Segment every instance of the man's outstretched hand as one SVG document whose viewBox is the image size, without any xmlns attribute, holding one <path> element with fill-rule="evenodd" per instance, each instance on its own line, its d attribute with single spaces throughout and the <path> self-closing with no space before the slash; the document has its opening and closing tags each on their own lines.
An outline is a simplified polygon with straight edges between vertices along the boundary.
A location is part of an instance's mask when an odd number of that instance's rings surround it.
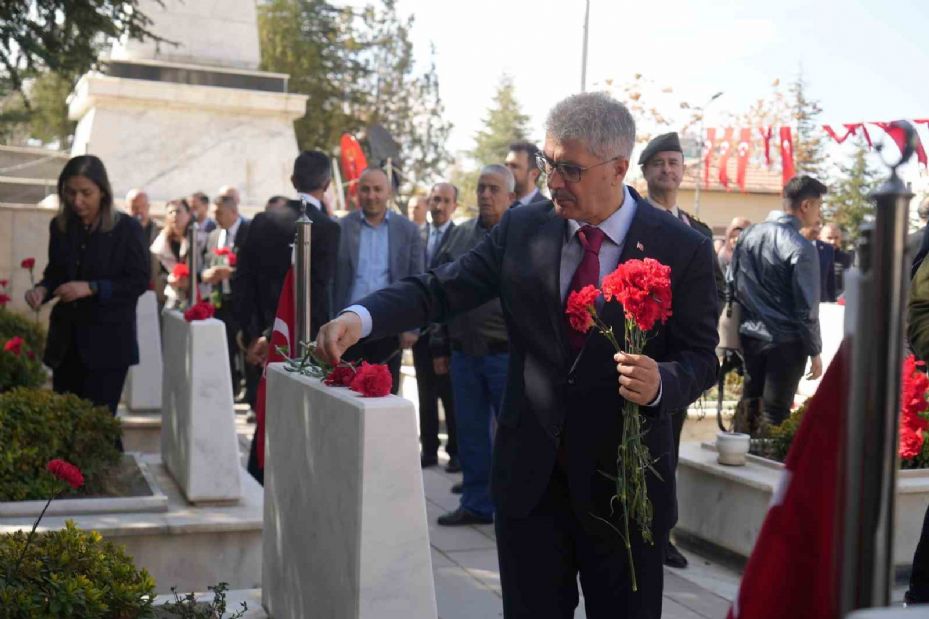
<svg viewBox="0 0 929 619">
<path fill-rule="evenodd" d="M 338 363 L 346 350 L 361 338 L 362 325 L 360 317 L 353 312 L 346 312 L 321 327 L 316 338 L 317 352 L 328 362 L 334 365 Z"/>
</svg>

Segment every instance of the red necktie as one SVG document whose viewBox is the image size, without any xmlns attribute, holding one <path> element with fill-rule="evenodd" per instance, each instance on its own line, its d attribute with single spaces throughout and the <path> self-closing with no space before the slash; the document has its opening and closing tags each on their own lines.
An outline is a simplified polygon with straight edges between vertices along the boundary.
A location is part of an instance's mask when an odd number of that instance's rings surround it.
<svg viewBox="0 0 929 619">
<path fill-rule="evenodd" d="M 603 231 L 597 227 L 585 225 L 577 232 L 577 236 L 584 250 L 583 257 L 572 278 L 568 293 L 579 290 L 588 285 L 597 286 L 599 282 L 600 268 L 599 253 L 604 237 Z M 586 339 L 586 334 L 574 330 L 568 323 L 565 315 L 568 334 L 572 352 L 576 355 L 582 348 Z"/>
</svg>

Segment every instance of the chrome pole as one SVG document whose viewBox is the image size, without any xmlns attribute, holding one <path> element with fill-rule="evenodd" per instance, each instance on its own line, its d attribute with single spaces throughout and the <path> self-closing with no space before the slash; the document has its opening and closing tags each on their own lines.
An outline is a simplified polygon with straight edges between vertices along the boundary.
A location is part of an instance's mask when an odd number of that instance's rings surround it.
<svg viewBox="0 0 929 619">
<path fill-rule="evenodd" d="M 295 247 L 295 289 L 295 338 L 293 346 L 296 355 L 303 355 L 301 345 L 310 342 L 311 320 L 311 289 L 310 285 L 311 267 L 311 231 L 312 223 L 306 214 L 307 205 L 304 201 L 301 215 L 296 224 Z"/>
<path fill-rule="evenodd" d="M 893 584 L 892 561 L 894 505 L 898 459 L 898 436 L 900 379 L 903 348 L 903 318 L 906 269 L 904 263 L 907 208 L 912 195 L 896 173 L 896 168 L 912 155 L 912 149 L 904 149 L 900 162 L 892 166 L 891 176 L 871 197 L 876 206 L 876 218 L 872 229 L 863 230 L 860 267 L 861 275 L 856 330 L 852 340 L 852 372 L 849 384 L 849 407 L 846 424 L 844 497 L 841 505 L 844 522 L 841 527 L 839 599 L 840 617 L 854 610 L 888 605 Z M 915 135 L 910 125 L 900 128 Z"/>
<path fill-rule="evenodd" d="M 199 224 L 192 215 L 188 230 L 188 252 L 187 261 L 189 272 L 189 285 L 187 303 L 188 308 L 197 303 L 198 278 L 198 272 L 200 265 L 198 238 Z"/>
</svg>

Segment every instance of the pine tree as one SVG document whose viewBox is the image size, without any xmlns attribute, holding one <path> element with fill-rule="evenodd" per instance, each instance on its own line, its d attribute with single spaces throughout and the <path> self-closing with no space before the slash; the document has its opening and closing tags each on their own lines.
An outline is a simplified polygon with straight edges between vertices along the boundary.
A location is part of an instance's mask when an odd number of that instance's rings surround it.
<svg viewBox="0 0 929 619">
<path fill-rule="evenodd" d="M 869 150 L 863 139 L 857 137 L 854 143 L 855 150 L 850 163 L 838 166 L 840 173 L 839 179 L 833 184 L 825 198 L 826 205 L 824 209 L 825 219 L 842 227 L 846 232 L 848 240 L 853 241 L 858 238 L 860 225 L 874 216 L 874 205 L 867 197 L 878 185 L 879 180 L 875 171 L 869 166 L 867 158 Z"/>
<path fill-rule="evenodd" d="M 502 75 L 492 105 L 483 121 L 484 127 L 475 136 L 475 148 L 469 153 L 479 165 L 503 162 L 508 152 L 509 145 L 514 142 L 527 139 L 529 116 L 522 112 L 515 95 L 515 87 L 511 76 Z"/>
<path fill-rule="evenodd" d="M 826 178 L 825 172 L 827 161 L 825 150 L 823 134 L 817 119 L 822 110 L 818 101 L 810 98 L 807 93 L 807 85 L 801 72 L 790 88 L 792 109 L 795 125 L 793 141 L 795 170 L 797 175 L 807 174 L 825 182 Z"/>
</svg>

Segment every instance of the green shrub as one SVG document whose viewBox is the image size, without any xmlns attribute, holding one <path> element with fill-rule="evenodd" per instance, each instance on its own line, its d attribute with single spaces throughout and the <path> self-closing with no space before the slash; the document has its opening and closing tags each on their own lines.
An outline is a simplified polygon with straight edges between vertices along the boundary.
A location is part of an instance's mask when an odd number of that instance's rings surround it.
<svg viewBox="0 0 929 619">
<path fill-rule="evenodd" d="M 0 536 L 0 616 L 4 619 L 25 619 L 75 617 L 87 619 L 132 619 L 150 615 L 156 581 L 144 570 L 139 571 L 121 547 L 103 539 L 96 531 L 82 532 L 69 519 L 65 529 L 36 534 L 18 570 L 13 570 L 26 542 L 27 534 L 21 531 Z"/>
<path fill-rule="evenodd" d="M 47 381 L 47 374 L 39 358 L 39 352 L 31 348 L 28 343 L 24 343 L 18 352 L 4 350 L 3 346 L 8 342 L 12 342 L 12 338 L 8 339 L 0 339 L 0 393 L 4 392 L 16 387 L 40 387 Z"/>
<path fill-rule="evenodd" d="M 46 499 L 60 489 L 61 484 L 45 471 L 46 462 L 54 458 L 62 458 L 79 467 L 87 481 L 79 493 L 92 494 L 99 492 L 106 471 L 119 462 L 120 454 L 114 443 L 120 434 L 120 424 L 105 407 L 95 407 L 89 402 L 73 395 L 63 395 L 40 389 L 17 388 L 0 394 L 0 501 Z"/>
<path fill-rule="evenodd" d="M 44 351 L 46 340 L 45 328 L 32 318 L 28 318 L 5 308 L 0 308 L 0 346 L 12 337 L 19 336 L 25 340 L 30 350 L 35 351 L 36 356 L 41 357 Z"/>
<path fill-rule="evenodd" d="M 766 425 L 763 436 L 758 440 L 752 440 L 751 453 L 770 459 L 781 462 L 785 460 L 795 435 L 799 428 L 810 401 L 809 397 L 801 406 L 794 411 L 779 425 Z"/>
</svg>

